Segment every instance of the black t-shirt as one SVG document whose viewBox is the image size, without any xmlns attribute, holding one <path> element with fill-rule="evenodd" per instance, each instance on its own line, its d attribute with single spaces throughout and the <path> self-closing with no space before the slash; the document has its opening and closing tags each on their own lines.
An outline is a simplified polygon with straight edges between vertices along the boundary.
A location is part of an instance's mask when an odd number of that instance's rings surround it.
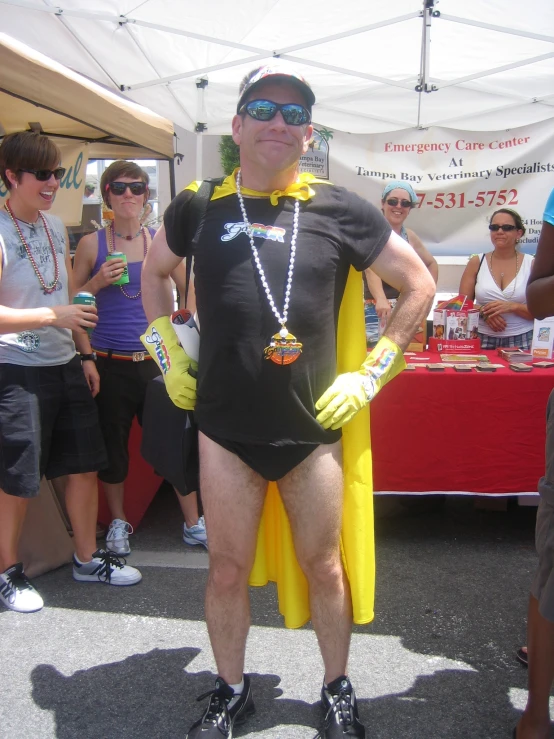
<svg viewBox="0 0 554 739">
<path fill-rule="evenodd" d="M 199 243 L 193 246 L 189 243 L 187 218 L 192 191 L 185 190 L 173 200 L 164 217 L 168 245 L 177 256 L 194 256 L 195 287 L 201 334 L 196 416 L 200 430 L 220 438 L 250 443 L 271 443 L 281 445 L 303 443 L 332 443 L 341 437 L 341 431 L 326 431 L 315 420 L 315 403 L 336 378 L 336 335 L 339 310 L 350 265 L 360 271 L 370 266 L 388 240 L 392 229 L 376 208 L 356 195 L 333 185 L 311 184 L 317 195 L 309 201 L 300 203 L 299 226 L 287 324 L 288 329 L 303 345 L 302 355 L 292 364 L 281 366 L 263 358 L 263 351 L 280 326 L 270 307 L 256 267 L 236 194 L 213 200 L 208 204 Z M 267 198 L 245 198 L 246 212 L 255 232 L 254 240 L 277 309 L 282 313 L 289 260 L 294 207 L 294 199 L 286 197 L 273 207 Z"/>
</svg>

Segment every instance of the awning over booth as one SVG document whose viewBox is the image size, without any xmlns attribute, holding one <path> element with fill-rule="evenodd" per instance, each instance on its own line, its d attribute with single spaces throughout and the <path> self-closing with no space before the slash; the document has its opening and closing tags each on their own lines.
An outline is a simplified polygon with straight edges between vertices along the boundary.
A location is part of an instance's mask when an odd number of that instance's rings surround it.
<svg viewBox="0 0 554 739">
<path fill-rule="evenodd" d="M 173 126 L 172 122 L 74 72 L 58 63 L 0 33 L 0 124 L 4 134 L 16 131 L 35 129 L 52 136 L 91 142 L 87 151 L 89 158 L 130 158 L 173 159 Z"/>
<path fill-rule="evenodd" d="M 445 126 L 459 130 L 492 131 L 529 125 L 554 118 L 554 3 L 550 0 L 402 0 L 390 3 L 361 0 L 321 0 L 317 3 L 300 3 L 296 0 L 205 0 L 201 2 L 158 0 L 137 3 L 126 0 L 58 0 L 54 3 L 35 0 L 0 0 L 3 30 L 15 38 L 165 116 L 191 132 L 204 123 L 209 134 L 229 133 L 240 80 L 249 70 L 279 57 L 293 63 L 313 85 L 317 99 L 313 120 L 322 127 L 358 134 Z"/>
</svg>

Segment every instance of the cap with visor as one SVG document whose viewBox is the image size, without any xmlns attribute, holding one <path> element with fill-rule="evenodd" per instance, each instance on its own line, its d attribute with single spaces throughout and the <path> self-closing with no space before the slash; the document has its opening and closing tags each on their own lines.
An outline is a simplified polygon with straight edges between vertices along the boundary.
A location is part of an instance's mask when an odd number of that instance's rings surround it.
<svg viewBox="0 0 554 739">
<path fill-rule="evenodd" d="M 263 82 L 269 79 L 281 79 L 295 86 L 304 97 L 309 109 L 315 104 L 315 96 L 309 84 L 302 76 L 291 70 L 278 66 L 272 66 L 268 65 L 259 68 L 252 71 L 248 77 L 246 82 L 240 91 L 240 95 L 237 105 L 237 113 L 239 113 L 240 109 L 251 92 L 255 90 Z"/>
</svg>

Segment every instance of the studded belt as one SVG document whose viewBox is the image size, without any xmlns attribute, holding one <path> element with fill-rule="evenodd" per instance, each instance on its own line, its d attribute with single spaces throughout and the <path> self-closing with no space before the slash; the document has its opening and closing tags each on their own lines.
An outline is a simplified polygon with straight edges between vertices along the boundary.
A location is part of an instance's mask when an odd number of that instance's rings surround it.
<svg viewBox="0 0 554 739">
<path fill-rule="evenodd" d="M 97 356 L 105 357 L 109 359 L 114 359 L 128 361 L 139 362 L 147 360 L 151 360 L 151 356 L 145 351 L 137 351 L 133 352 L 117 351 L 109 349 L 105 350 L 95 349 Z"/>
</svg>

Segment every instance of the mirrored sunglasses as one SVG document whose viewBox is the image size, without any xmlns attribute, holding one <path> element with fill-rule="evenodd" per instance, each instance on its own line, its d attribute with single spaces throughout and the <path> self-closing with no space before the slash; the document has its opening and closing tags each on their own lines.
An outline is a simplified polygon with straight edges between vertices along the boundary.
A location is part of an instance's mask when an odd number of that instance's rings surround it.
<svg viewBox="0 0 554 739">
<path fill-rule="evenodd" d="M 22 168 L 17 171 L 21 172 L 33 174 L 37 180 L 43 182 L 48 181 L 53 174 L 56 180 L 60 180 L 64 175 L 67 168 L 59 167 L 53 170 L 44 169 L 40 170 L 26 169 Z"/>
<path fill-rule="evenodd" d="M 272 101 L 259 99 L 260 100 L 253 100 L 243 105 L 239 110 L 239 114 L 246 112 L 249 116 L 256 120 L 263 121 L 270 121 L 275 117 L 278 111 L 280 111 L 285 122 L 288 125 L 299 126 L 311 123 L 311 116 L 308 110 L 301 105 L 296 103 L 280 104 Z"/>
<path fill-rule="evenodd" d="M 123 194 L 127 188 L 135 195 L 143 195 L 146 191 L 146 182 L 114 182 L 108 182 L 105 189 L 108 190 L 114 195 L 123 195 Z"/>
<path fill-rule="evenodd" d="M 503 225 L 495 224 L 490 224 L 489 226 L 489 230 L 495 232 L 499 231 L 500 229 L 504 232 L 510 232 L 517 229 L 518 228 L 514 225 L 508 224 L 501 224 Z"/>
<path fill-rule="evenodd" d="M 401 207 L 406 208 L 412 208 L 415 204 L 411 200 L 405 199 L 399 200 L 401 199 L 393 197 L 386 200 L 387 204 L 393 207 L 397 207 L 400 202 Z"/>
</svg>

